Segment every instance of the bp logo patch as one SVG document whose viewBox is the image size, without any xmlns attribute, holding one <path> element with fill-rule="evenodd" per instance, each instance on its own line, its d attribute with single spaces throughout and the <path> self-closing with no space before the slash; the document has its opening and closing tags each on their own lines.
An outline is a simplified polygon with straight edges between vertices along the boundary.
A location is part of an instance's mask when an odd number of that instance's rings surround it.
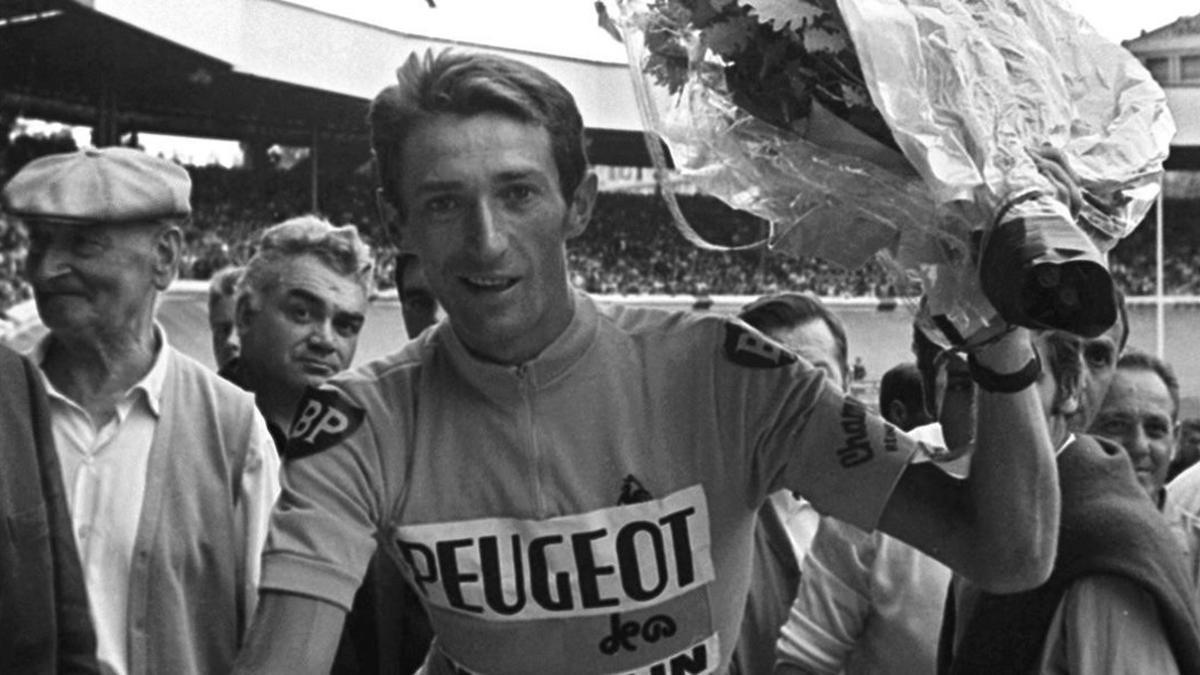
<svg viewBox="0 0 1200 675">
<path fill-rule="evenodd" d="M 289 429 L 286 447 L 283 453 L 286 460 L 299 459 L 328 449 L 350 436 L 361 424 L 365 417 L 365 411 L 350 403 L 338 392 L 333 390 L 309 388 Z"/>
<path fill-rule="evenodd" d="M 742 324 L 735 322 L 727 322 L 724 349 L 728 358 L 735 363 L 743 366 L 755 368 L 773 368 L 795 363 L 798 359 L 794 354 L 760 333 Z"/>
</svg>

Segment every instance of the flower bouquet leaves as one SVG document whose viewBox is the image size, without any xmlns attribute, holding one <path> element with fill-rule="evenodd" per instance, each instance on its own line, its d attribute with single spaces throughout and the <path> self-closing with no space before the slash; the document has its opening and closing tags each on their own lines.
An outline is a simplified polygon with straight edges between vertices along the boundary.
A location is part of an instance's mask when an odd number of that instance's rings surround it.
<svg viewBox="0 0 1200 675">
<path fill-rule="evenodd" d="M 639 102 L 648 130 L 667 142 L 679 178 L 773 224 L 766 245 L 791 253 L 815 255 L 852 268 L 875 256 L 908 281 L 920 281 L 929 310 L 948 319 L 965 335 L 999 322 L 1097 335 L 1113 323 L 1115 310 L 1105 253 L 1138 224 L 1156 197 L 1173 127 L 1162 91 L 1130 53 L 1101 37 L 1058 0 L 621 0 L 622 24 Z M 1050 152 L 1082 189 L 1082 198 L 1071 205 L 1055 197 L 1062 186 L 1045 167 Z M 689 228 L 669 199 L 678 224 L 691 241 L 707 246 Z"/>
</svg>

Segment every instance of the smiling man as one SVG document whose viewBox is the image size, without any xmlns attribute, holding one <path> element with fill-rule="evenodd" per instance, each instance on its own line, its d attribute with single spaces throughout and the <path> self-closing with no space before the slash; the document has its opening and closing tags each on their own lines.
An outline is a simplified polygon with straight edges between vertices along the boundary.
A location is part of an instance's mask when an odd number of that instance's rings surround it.
<svg viewBox="0 0 1200 675">
<path fill-rule="evenodd" d="M 49 417 L 93 618 L 101 673 L 220 673 L 230 669 L 256 598 L 257 575 L 268 515 L 278 490 L 279 459 L 251 397 L 173 348 L 154 315 L 158 298 L 178 274 L 183 238 L 181 227 L 190 214 L 190 177 L 179 165 L 128 148 L 104 148 L 46 156 L 28 164 L 4 187 L 4 210 L 29 226 L 30 242 L 27 267 L 39 314 L 50 331 L 33 354 L 49 398 Z"/>
<path fill-rule="evenodd" d="M 236 327 L 242 352 L 222 369 L 222 375 L 255 394 L 256 404 L 282 448 L 283 435 L 305 390 L 348 368 L 355 353 L 368 302 L 371 262 L 369 251 L 354 226 L 336 227 L 313 216 L 303 216 L 275 225 L 264 232 L 255 255 L 249 261 L 238 284 L 235 314 Z"/>
<path fill-rule="evenodd" d="M 879 527 L 929 552 L 992 590 L 1009 591 L 1041 583 L 1051 567 L 1059 510 L 1052 450 L 1033 384 L 1040 368 L 1027 331 L 1016 329 L 979 348 L 971 359 L 991 389 L 981 394 L 975 467 L 965 481 L 908 462 L 921 447 L 828 382 L 815 368 L 740 321 L 715 315 L 600 305 L 568 284 L 566 242 L 584 231 L 596 200 L 597 178 L 587 167 L 582 120 L 572 96 L 559 82 L 527 64 L 491 55 L 447 52 L 412 56 L 372 105 L 370 119 L 384 202 L 395 211 L 399 242 L 417 255 L 447 318 L 387 358 L 334 378 L 306 397 L 288 435 L 283 483 L 264 560 L 263 604 L 239 664 L 243 672 L 314 673 L 327 671 L 346 610 L 377 546 L 399 566 L 424 601 L 436 634 L 425 673 L 725 673 L 737 638 L 748 591 L 756 514 L 769 493 L 793 489 L 822 511 L 868 529 Z"/>
<path fill-rule="evenodd" d="M 1141 352 L 1131 352 L 1121 357 L 1106 395 L 1091 426 L 1091 433 L 1107 438 L 1119 444 L 1128 453 L 1140 484 L 1159 509 L 1163 506 L 1167 473 L 1176 450 L 1178 431 L 1179 386 L 1172 369 L 1160 359 Z"/>
</svg>

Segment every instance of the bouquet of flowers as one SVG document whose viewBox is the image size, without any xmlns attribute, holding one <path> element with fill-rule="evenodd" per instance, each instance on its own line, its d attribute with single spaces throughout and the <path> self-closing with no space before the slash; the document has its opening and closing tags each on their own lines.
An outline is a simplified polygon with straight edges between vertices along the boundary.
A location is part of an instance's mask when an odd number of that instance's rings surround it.
<svg viewBox="0 0 1200 675">
<path fill-rule="evenodd" d="M 1114 322 L 1115 308 L 1105 254 L 1141 220 L 1156 196 L 1173 126 L 1162 91 L 1130 53 L 1103 38 L 1057 0 L 620 0 L 624 34 L 639 102 L 660 168 L 667 166 L 656 137 L 666 140 L 677 175 L 707 192 L 773 223 L 767 245 L 795 253 L 814 254 L 851 268 L 876 255 L 899 274 L 922 284 L 930 311 L 948 317 L 965 336 L 999 321 L 1097 335 Z M 1076 209 L 1055 197 L 1061 185 L 1046 168 L 1048 155 L 1084 190 Z M 705 245 L 688 227 L 669 198 L 678 223 L 692 241 Z"/>
</svg>

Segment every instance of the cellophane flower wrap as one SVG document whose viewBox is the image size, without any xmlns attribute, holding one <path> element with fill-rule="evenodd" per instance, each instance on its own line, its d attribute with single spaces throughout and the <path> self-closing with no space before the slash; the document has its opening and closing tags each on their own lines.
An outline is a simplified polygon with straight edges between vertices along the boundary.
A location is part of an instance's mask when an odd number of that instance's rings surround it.
<svg viewBox="0 0 1200 675">
<path fill-rule="evenodd" d="M 1132 54 L 1099 35 L 1060 0 L 621 0 L 621 20 L 640 107 L 648 130 L 667 143 L 677 178 L 773 224 L 767 245 L 795 255 L 815 255 L 853 269 L 875 256 L 906 280 L 920 282 L 929 312 L 947 316 L 965 335 L 997 321 L 996 308 L 980 287 L 980 250 L 1000 218 L 1058 223 L 1047 229 L 1051 249 L 1065 222 L 1082 235 L 1064 248 L 1089 247 L 1108 280 L 1104 254 L 1139 223 L 1156 198 L 1174 126 L 1163 92 Z M 1035 164 L 1030 151 L 1047 147 L 1060 150 L 1085 190 L 1081 213 L 1070 213 Z M 690 240 L 706 246 L 687 226 L 667 191 L 676 220 Z M 666 164 L 655 141 L 650 144 L 660 169 Z"/>
</svg>

